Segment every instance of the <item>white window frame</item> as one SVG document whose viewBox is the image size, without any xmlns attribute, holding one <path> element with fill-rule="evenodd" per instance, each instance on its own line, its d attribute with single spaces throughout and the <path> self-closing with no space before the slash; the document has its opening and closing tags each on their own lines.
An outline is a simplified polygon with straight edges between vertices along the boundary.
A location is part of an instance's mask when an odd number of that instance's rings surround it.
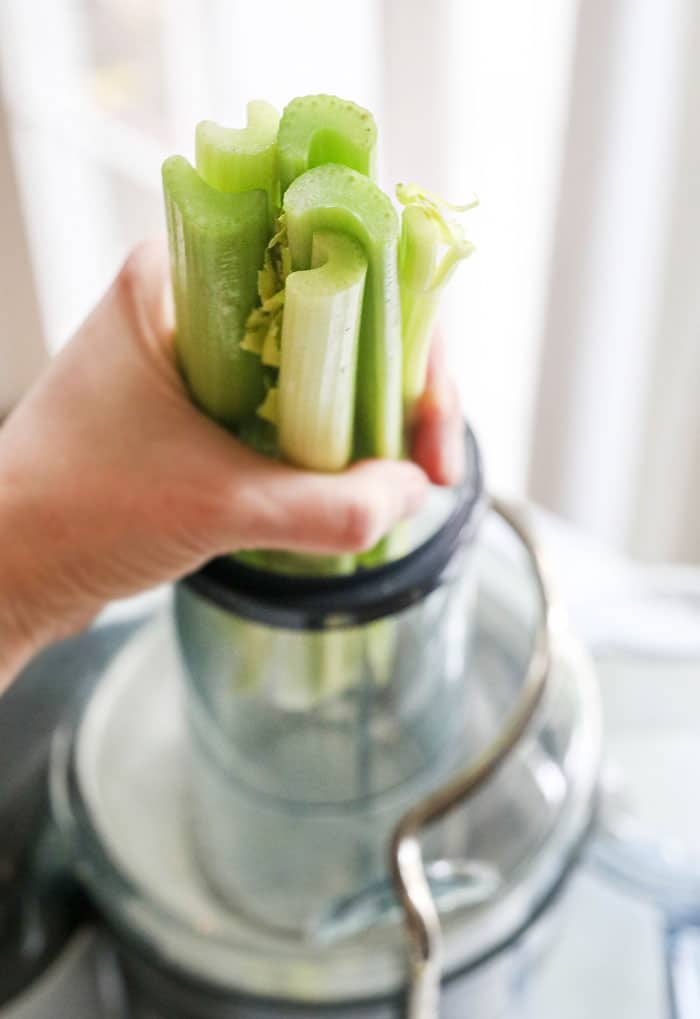
<svg viewBox="0 0 700 1019">
<path fill-rule="evenodd" d="M 696 124 L 700 102 L 697 66 L 700 14 L 695 0 L 623 0 L 615 5 L 581 4 L 569 132 L 550 281 L 529 478 L 530 493 L 540 502 L 610 544 L 642 559 L 698 561 L 700 554 L 700 405 L 696 394 L 700 355 L 700 302 L 697 281 L 700 241 L 696 170 L 700 153 Z"/>
</svg>

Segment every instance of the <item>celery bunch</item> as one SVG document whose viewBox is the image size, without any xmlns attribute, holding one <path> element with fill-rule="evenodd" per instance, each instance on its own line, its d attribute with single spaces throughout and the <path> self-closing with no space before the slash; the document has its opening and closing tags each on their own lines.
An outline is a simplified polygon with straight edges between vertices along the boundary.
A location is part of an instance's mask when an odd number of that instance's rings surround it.
<svg viewBox="0 0 700 1019">
<path fill-rule="evenodd" d="M 441 292 L 457 264 L 472 248 L 451 214 L 461 211 L 412 186 L 398 186 L 402 217 L 376 183 L 377 127 L 369 111 L 330 95 L 295 98 L 280 116 L 267 102 L 248 103 L 246 128 L 233 130 L 205 121 L 196 130 L 196 170 L 181 156 L 170 157 L 162 168 L 176 315 L 176 343 L 180 366 L 192 397 L 201 409 L 254 448 L 310 470 L 338 471 L 362 456 L 400 457 L 405 447 L 404 425 L 424 387 L 430 336 Z M 260 551 L 244 555 L 254 565 L 306 573 L 350 572 L 358 565 L 374 565 L 395 554 L 402 541 L 394 535 L 364 556 L 318 557 Z M 370 658 L 379 662 L 387 657 L 375 647 Z"/>
<path fill-rule="evenodd" d="M 196 130 L 196 170 L 180 156 L 165 161 L 163 176 L 176 306 L 178 357 L 193 398 L 208 414 L 253 445 L 305 468 L 335 471 L 361 456 L 400 456 L 403 449 L 403 421 L 423 388 L 430 334 L 440 293 L 456 264 L 472 251 L 460 228 L 448 219 L 450 208 L 416 187 L 400 185 L 396 194 L 404 207 L 401 222 L 390 199 L 375 184 L 377 130 L 370 112 L 330 95 L 293 99 L 281 116 L 266 102 L 249 103 L 247 127 L 235 130 L 204 121 Z"/>
</svg>

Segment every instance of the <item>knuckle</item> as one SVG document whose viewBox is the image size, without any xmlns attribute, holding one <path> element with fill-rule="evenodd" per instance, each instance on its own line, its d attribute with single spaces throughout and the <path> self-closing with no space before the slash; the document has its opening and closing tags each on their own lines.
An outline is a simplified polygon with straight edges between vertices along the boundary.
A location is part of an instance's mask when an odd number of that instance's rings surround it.
<svg viewBox="0 0 700 1019">
<path fill-rule="evenodd" d="M 222 534 L 238 549 L 254 548 L 256 545 L 274 543 L 274 536 L 281 529 L 280 521 L 275 518 L 275 506 L 241 478 L 222 477 L 219 481 L 213 483 L 210 503 L 212 528 Z"/>
</svg>

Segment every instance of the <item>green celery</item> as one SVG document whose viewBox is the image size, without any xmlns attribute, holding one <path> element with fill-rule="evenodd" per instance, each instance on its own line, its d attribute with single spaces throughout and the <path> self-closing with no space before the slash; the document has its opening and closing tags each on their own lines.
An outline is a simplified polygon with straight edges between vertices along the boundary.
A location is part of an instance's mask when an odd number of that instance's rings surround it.
<svg viewBox="0 0 700 1019">
<path fill-rule="evenodd" d="M 254 414 L 244 419 L 237 428 L 236 434 L 240 441 L 264 455 L 274 458 L 279 458 L 278 434 L 276 426 L 260 418 L 256 412 Z"/>
<path fill-rule="evenodd" d="M 377 128 L 370 112 L 355 104 L 330 95 L 297 97 L 285 107 L 279 126 L 278 149 L 281 192 L 282 196 L 295 179 L 311 168 L 328 163 L 342 164 L 374 179 L 376 175 Z"/>
<path fill-rule="evenodd" d="M 354 554 L 348 554 L 332 556 L 319 554 L 290 552 L 277 549 L 257 549 L 237 553 L 235 558 L 248 565 L 275 572 L 299 576 L 334 576 L 352 574 L 356 567 L 356 558 Z"/>
<path fill-rule="evenodd" d="M 209 415 L 223 425 L 234 428 L 257 408 L 264 394 L 264 369 L 259 358 L 239 348 L 245 332 L 245 322 L 257 298 L 257 272 L 262 263 L 268 236 L 267 196 L 262 189 L 238 194 L 227 194 L 210 187 L 183 157 L 175 156 L 166 160 L 162 170 L 176 316 L 176 348 L 182 372 L 195 402 Z"/>
<path fill-rule="evenodd" d="M 313 235 L 311 270 L 291 272 L 286 281 L 286 296 L 283 320 L 279 380 L 279 444 L 284 457 L 291 463 L 313 470 L 336 471 L 347 466 L 352 456 L 357 352 L 367 261 L 359 244 L 347 235 L 318 231 Z"/>
<path fill-rule="evenodd" d="M 320 230 L 343 233 L 355 238 L 363 248 L 368 264 L 360 331 L 355 414 L 355 455 L 399 458 L 402 451 L 401 370 L 401 339 L 400 306 L 397 273 L 398 219 L 390 200 L 370 179 L 347 167 L 328 164 L 307 171 L 290 186 L 283 199 L 292 270 L 311 269 L 313 234 Z"/>
<path fill-rule="evenodd" d="M 212 187 L 224 192 L 239 193 L 262 188 L 267 192 L 269 223 L 273 225 L 279 206 L 279 179 L 277 163 L 277 134 L 280 116 L 272 105 L 263 101 L 252 101 L 247 104 L 247 127 L 240 129 L 229 129 L 210 121 L 199 122 L 196 129 L 196 166 L 201 177 Z"/>
<path fill-rule="evenodd" d="M 414 405 L 424 391 L 431 338 L 442 292 L 458 263 L 473 252 L 473 245 L 467 239 L 460 225 L 448 218 L 448 211 L 462 212 L 474 206 L 477 202 L 464 206 L 450 206 L 413 185 L 398 185 L 397 197 L 403 205 L 401 237 L 399 249 L 398 271 L 400 288 L 403 341 L 403 393 L 405 410 L 409 420 Z"/>
<path fill-rule="evenodd" d="M 366 456 L 399 457 L 403 454 L 403 421 L 424 389 L 430 337 L 442 289 L 456 266 L 473 248 L 447 213 L 450 207 L 414 186 L 400 185 L 396 194 L 404 207 L 401 226 L 390 199 L 376 187 L 377 129 L 370 112 L 334 96 L 318 95 L 294 99 L 280 116 L 264 101 L 247 104 L 247 127 L 232 131 L 207 120 L 196 127 L 196 172 L 184 158 L 174 157 L 164 164 L 163 175 L 177 324 L 177 351 L 183 374 L 196 404 L 254 449 L 312 470 L 341 470 L 353 459 Z M 269 696 L 291 710 L 305 710 L 360 684 L 384 685 L 393 675 L 398 636 L 393 620 L 381 620 L 359 629 L 306 635 L 271 630 L 231 617 L 218 636 L 238 654 L 238 683 L 251 694 Z M 365 554 L 337 556 L 305 555 L 278 550 L 248 550 L 238 558 L 258 568 L 313 575 L 335 575 L 375 566 L 406 553 L 408 532 L 400 525 Z"/>
</svg>

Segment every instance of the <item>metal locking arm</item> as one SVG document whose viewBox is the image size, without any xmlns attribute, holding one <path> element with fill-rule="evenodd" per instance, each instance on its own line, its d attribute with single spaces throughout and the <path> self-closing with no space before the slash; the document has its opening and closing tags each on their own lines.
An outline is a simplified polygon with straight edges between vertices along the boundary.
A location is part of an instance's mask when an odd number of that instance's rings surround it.
<svg viewBox="0 0 700 1019">
<path fill-rule="evenodd" d="M 393 883 L 404 912 L 404 923 L 409 943 L 410 959 L 410 979 L 407 1019 L 438 1019 L 442 968 L 442 935 L 438 913 L 427 879 L 419 838 L 420 832 L 461 804 L 486 782 L 510 754 L 527 728 L 544 693 L 551 665 L 551 602 L 540 556 L 535 542 L 518 509 L 506 501 L 492 497 L 489 506 L 512 530 L 525 548 L 531 563 L 540 599 L 540 612 L 532 652 L 520 696 L 499 735 L 476 760 L 411 808 L 398 823 L 390 842 L 390 866 Z"/>
</svg>

